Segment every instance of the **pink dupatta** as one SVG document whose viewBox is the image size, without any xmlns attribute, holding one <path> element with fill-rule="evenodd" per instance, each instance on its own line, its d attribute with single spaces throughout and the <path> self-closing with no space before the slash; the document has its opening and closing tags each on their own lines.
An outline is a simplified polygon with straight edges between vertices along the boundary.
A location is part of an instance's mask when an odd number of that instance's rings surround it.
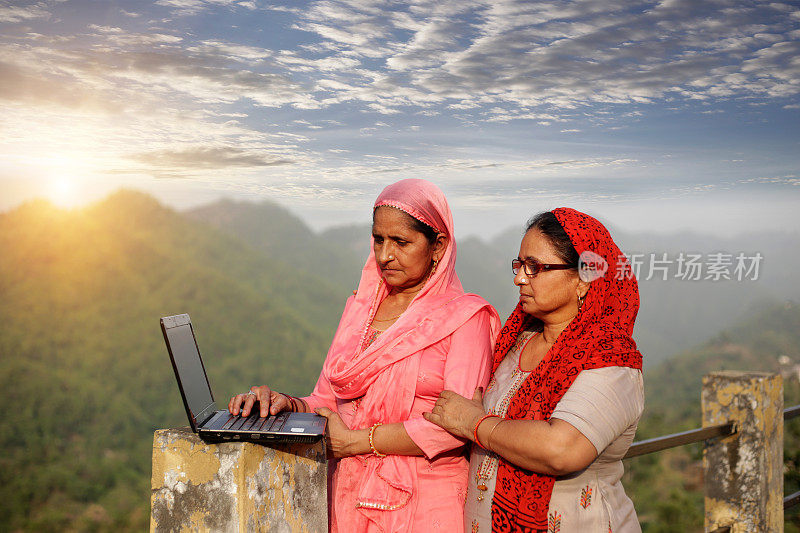
<svg viewBox="0 0 800 533">
<path fill-rule="evenodd" d="M 390 206 L 400 209 L 449 237 L 448 244 L 435 272 L 399 319 L 376 339 L 374 343 L 359 354 L 366 332 L 379 304 L 388 293 L 372 251 L 367 259 L 356 294 L 348 300 L 322 371 L 336 396 L 341 399 L 362 398 L 352 424 L 352 429 L 365 428 L 377 423 L 399 423 L 409 419 L 414 398 L 422 350 L 446 338 L 478 312 L 489 304 L 477 295 L 465 294 L 455 271 L 456 245 L 453 235 L 452 215 L 444 195 L 435 185 L 421 179 L 406 179 L 386 187 L 376 200 L 375 207 Z M 336 508 L 339 524 L 355 523 L 346 517 L 351 513 L 361 513 L 388 531 L 405 531 L 413 521 L 408 518 L 414 511 L 408 506 L 417 485 L 414 457 L 391 455 L 381 458 L 369 455 L 344 458 L 339 461 L 337 476 L 358 476 L 362 478 L 355 509 Z M 493 338 L 497 332 L 498 325 L 496 317 L 492 329 Z"/>
</svg>

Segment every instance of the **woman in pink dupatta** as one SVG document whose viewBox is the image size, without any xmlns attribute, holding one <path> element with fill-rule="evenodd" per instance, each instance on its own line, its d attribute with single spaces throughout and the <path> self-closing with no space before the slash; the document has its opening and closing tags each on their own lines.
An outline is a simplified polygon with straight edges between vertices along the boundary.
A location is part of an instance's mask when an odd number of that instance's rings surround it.
<svg viewBox="0 0 800 533">
<path fill-rule="evenodd" d="M 465 294 L 455 270 L 456 254 L 452 216 L 445 197 L 435 185 L 423 180 L 409 179 L 387 186 L 374 203 L 372 250 L 363 269 L 357 292 L 348 300 L 315 389 L 310 396 L 295 399 L 264 387 L 253 387 L 248 395 L 236 395 L 228 406 L 235 415 L 243 403 L 242 415 L 246 417 L 256 399 L 260 400 L 262 416 L 284 410 L 315 411 L 329 419 L 329 445 L 336 459 L 329 486 L 330 531 L 337 532 L 386 531 L 433 531 L 462 532 L 468 465 L 463 441 L 424 419 L 422 413 L 431 410 L 441 390 L 450 389 L 468 397 L 488 382 L 494 338 L 500 326 L 496 311 L 478 295 Z"/>
</svg>

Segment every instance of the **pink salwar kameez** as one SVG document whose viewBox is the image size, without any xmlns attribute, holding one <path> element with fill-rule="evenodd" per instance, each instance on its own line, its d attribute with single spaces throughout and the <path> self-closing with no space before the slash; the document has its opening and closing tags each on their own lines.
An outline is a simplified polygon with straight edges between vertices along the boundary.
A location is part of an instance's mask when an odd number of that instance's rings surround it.
<svg viewBox="0 0 800 533">
<path fill-rule="evenodd" d="M 433 531 L 462 532 L 468 464 L 464 442 L 423 419 L 422 413 L 431 410 L 440 392 L 446 389 L 468 397 L 488 382 L 493 342 L 500 325 L 496 311 L 482 298 L 464 292 L 455 271 L 456 250 L 451 212 L 440 189 L 423 180 L 404 180 L 385 188 L 374 207 L 386 205 L 400 209 L 449 237 L 448 246 L 435 271 L 401 317 L 385 331 L 376 336 L 370 326 L 378 306 L 388 292 L 372 252 L 366 262 L 357 293 L 349 299 L 313 394 L 303 399 L 313 408 L 327 407 L 338 413 L 350 429 L 370 428 L 373 424 L 402 423 L 410 437 L 423 452 L 424 456 L 378 455 L 368 454 L 338 459 L 331 472 L 329 492 L 330 530 L 335 533 L 368 532 Z"/>
</svg>

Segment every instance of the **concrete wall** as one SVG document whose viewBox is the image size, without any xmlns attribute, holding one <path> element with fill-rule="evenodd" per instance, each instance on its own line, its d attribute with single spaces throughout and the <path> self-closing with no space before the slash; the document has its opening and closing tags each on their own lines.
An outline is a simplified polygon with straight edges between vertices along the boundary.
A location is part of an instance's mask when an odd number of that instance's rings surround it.
<svg viewBox="0 0 800 533">
<path fill-rule="evenodd" d="M 327 532 L 327 463 L 324 443 L 276 445 L 272 447 L 243 442 L 206 444 L 187 427 L 159 430 L 155 432 L 153 448 L 151 494 L 151 531 L 290 532 Z"/>
</svg>

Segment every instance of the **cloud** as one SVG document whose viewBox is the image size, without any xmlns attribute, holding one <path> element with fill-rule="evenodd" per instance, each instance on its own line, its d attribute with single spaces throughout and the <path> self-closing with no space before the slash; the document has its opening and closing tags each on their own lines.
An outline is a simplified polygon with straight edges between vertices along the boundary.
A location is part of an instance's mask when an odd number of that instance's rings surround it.
<svg viewBox="0 0 800 533">
<path fill-rule="evenodd" d="M 268 49 L 254 46 L 245 45 L 219 40 L 206 40 L 197 45 L 187 48 L 188 52 L 192 53 L 196 52 L 203 55 L 223 57 L 231 61 L 247 61 L 257 62 L 268 58 L 274 56 L 274 52 Z"/>
<path fill-rule="evenodd" d="M 737 183 L 744 184 L 756 184 L 779 185 L 800 186 L 800 178 L 796 175 L 789 175 L 785 176 L 762 177 L 739 180 Z"/>
<path fill-rule="evenodd" d="M 44 65 L 37 65 L 21 61 L 12 61 L 6 51 L 0 49 L 0 104 L 4 101 L 21 104 L 65 109 L 71 111 L 82 109 L 88 112 L 118 112 L 121 108 L 111 99 L 103 98 L 103 93 L 95 88 L 80 89 L 74 80 L 59 76 L 55 78 L 43 74 Z"/>
<path fill-rule="evenodd" d="M 157 47 L 164 45 L 176 44 L 182 42 L 183 38 L 180 36 L 154 32 L 142 33 L 134 32 L 130 32 L 118 27 L 91 25 L 88 27 L 99 35 L 102 35 L 105 40 L 104 44 L 122 49 L 130 47 Z"/>
<path fill-rule="evenodd" d="M 316 59 L 301 57 L 291 52 L 285 51 L 275 58 L 276 63 L 280 64 L 295 72 L 314 72 L 325 73 L 331 71 L 340 71 L 351 70 L 361 65 L 361 62 L 357 59 L 343 54 Z"/>
<path fill-rule="evenodd" d="M 37 2 L 32 5 L 26 6 L 0 5 L 0 23 L 15 23 L 41 18 L 49 18 L 50 12 L 46 2 Z"/>
<path fill-rule="evenodd" d="M 390 115 L 408 111 L 433 115 L 449 109 L 472 121 L 505 122 L 524 119 L 547 125 L 573 119 L 577 111 L 599 117 L 601 109 L 620 104 L 644 106 L 659 102 L 716 101 L 733 98 L 788 99 L 800 93 L 800 47 L 797 8 L 783 3 L 750 5 L 731 0 L 644 2 L 554 0 L 534 3 L 521 0 L 488 3 L 476 0 L 417 1 L 405 4 L 351 0 L 322 0 L 303 10 L 282 9 L 293 17 L 285 25 L 299 35 L 315 36 L 279 49 L 219 38 L 196 39 L 190 34 L 165 31 L 133 31 L 110 24 L 88 26 L 89 34 L 72 40 L 75 46 L 31 47 L 25 50 L 27 67 L 93 90 L 158 94 L 167 99 L 182 93 L 201 105 L 234 103 L 245 99 L 257 106 L 323 109 L 347 103 L 359 105 L 362 111 Z M 232 0 L 160 0 L 156 4 L 188 13 L 215 8 L 250 9 L 250 5 Z M 30 15 L 45 16 L 43 3 L 28 9 Z"/>
<path fill-rule="evenodd" d="M 381 53 L 385 67 L 398 74 L 387 78 L 373 67 L 371 82 L 359 83 L 357 91 L 343 89 L 333 100 L 360 99 L 371 109 L 381 113 L 409 106 L 427 107 L 440 101 L 466 109 L 501 103 L 516 105 L 523 115 L 543 106 L 561 114 L 581 106 L 615 104 L 645 104 L 677 98 L 687 101 L 740 97 L 789 97 L 799 93 L 796 56 L 797 9 L 786 4 L 754 5 L 728 0 L 702 2 L 668 1 L 653 5 L 649 2 L 571 2 L 563 1 L 539 2 L 513 1 L 489 3 L 463 0 L 414 3 L 383 17 L 360 2 L 318 2 L 296 26 L 337 44 L 336 54 L 348 52 L 359 55 Z M 343 88 L 356 80 L 340 80 Z"/>
<path fill-rule="evenodd" d="M 116 161 L 115 172 L 236 182 L 257 191 L 286 179 L 294 187 L 343 189 L 343 181 L 364 187 L 378 180 L 427 175 L 449 182 L 499 183 L 510 195 L 519 190 L 581 192 L 623 196 L 634 179 L 639 187 L 666 190 L 657 180 L 678 182 L 681 194 L 691 194 L 690 178 L 673 178 L 663 164 L 637 160 L 638 149 L 593 139 L 600 127 L 607 132 L 646 120 L 649 107 L 675 112 L 697 102 L 702 111 L 727 116 L 729 101 L 796 109 L 800 84 L 800 9 L 788 3 L 748 3 L 732 0 L 666 0 L 504 1 L 466 0 L 327 0 L 267 7 L 231 0 L 164 0 L 113 16 L 69 15 L 56 4 L 38 2 L 27 8 L 0 8 L 0 22 L 17 24 L 0 38 L 0 125 L 6 133 L 2 158 L 45 139 L 70 157 L 96 152 Z M 558 139 L 540 142 L 543 129 Z M 235 22 L 233 26 L 216 23 L 220 16 Z M 569 147 L 551 151 L 555 141 Z"/>
<path fill-rule="evenodd" d="M 234 8 L 239 7 L 251 10 L 257 9 L 256 5 L 253 1 L 235 0 L 157 0 L 154 4 L 170 8 L 175 14 L 185 16 L 196 15 L 206 10 L 218 7 L 223 7 Z"/>
<path fill-rule="evenodd" d="M 188 46 L 184 38 L 164 31 L 134 32 L 115 24 L 86 26 L 86 34 L 29 36 L 17 43 L 0 39 L 0 125 L 6 133 L 1 158 L 40 176 L 58 174 L 61 159 L 81 173 L 98 177 L 107 173 L 168 177 L 194 177 L 209 180 L 230 179 L 263 169 L 290 166 L 309 159 L 297 150 L 297 143 L 308 142 L 303 136 L 263 132 L 246 125 L 253 107 L 275 107 L 291 103 L 302 104 L 307 99 L 295 83 L 281 75 L 252 69 L 271 55 L 253 46 L 241 46 L 220 40 L 196 41 Z M 56 158 L 52 162 L 29 155 L 41 152 L 42 145 Z M 249 100 L 250 108 L 231 104 Z"/>
<path fill-rule="evenodd" d="M 78 44 L 77 39 L 55 46 L 26 46 L 0 43 L 0 60 L 5 62 L 4 68 L 17 78 L 24 78 L 24 83 L 7 79 L 4 85 L 18 87 L 14 92 L 6 88 L 6 97 L 18 97 L 28 101 L 37 97 L 48 100 L 74 100 L 76 95 L 106 95 L 109 101 L 137 101 L 141 99 L 170 98 L 182 93 L 194 99 L 198 104 L 231 103 L 241 99 L 251 100 L 255 105 L 270 107 L 292 105 L 303 108 L 314 108 L 319 106 L 307 89 L 284 74 L 251 69 L 252 61 L 267 58 L 271 52 L 248 46 L 240 46 L 215 40 L 184 48 L 180 46 L 184 38 L 170 34 L 129 32 L 119 28 L 94 26 L 89 37 L 98 44 L 90 47 Z M 18 88 L 25 86 L 37 86 L 37 91 L 27 95 Z"/>
<path fill-rule="evenodd" d="M 295 162 L 288 159 L 274 158 L 233 147 L 212 147 L 198 146 L 188 148 L 160 150 L 135 154 L 130 157 L 136 161 L 153 167 L 172 168 L 177 170 L 186 169 L 209 169 L 239 167 L 261 167 L 287 165 Z"/>
<path fill-rule="evenodd" d="M 315 108 L 317 104 L 301 85 L 281 74 L 259 72 L 245 68 L 224 65 L 219 62 L 226 58 L 214 55 L 195 55 L 168 49 L 154 52 L 122 52 L 85 55 L 74 65 L 80 70 L 87 64 L 92 70 L 103 69 L 108 77 L 121 79 L 135 85 L 146 86 L 151 92 L 184 93 L 202 102 L 209 103 L 231 103 L 241 99 L 251 100 L 255 105 L 273 107 L 287 104 L 305 108 Z"/>
</svg>

